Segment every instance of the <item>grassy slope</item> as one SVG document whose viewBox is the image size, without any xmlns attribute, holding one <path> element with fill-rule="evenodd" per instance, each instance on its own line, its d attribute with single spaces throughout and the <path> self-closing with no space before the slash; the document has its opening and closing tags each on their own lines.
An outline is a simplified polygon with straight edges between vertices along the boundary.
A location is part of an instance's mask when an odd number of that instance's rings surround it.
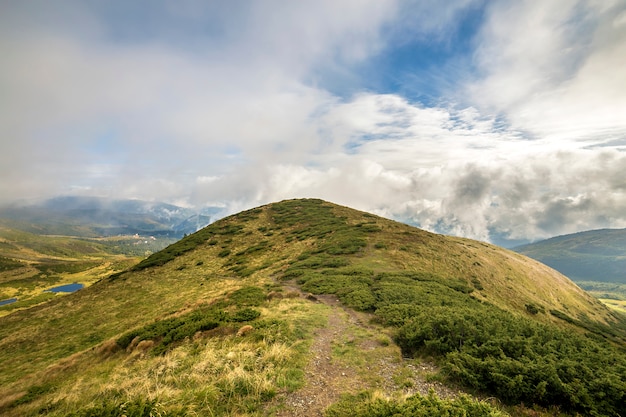
<svg viewBox="0 0 626 417">
<path fill-rule="evenodd" d="M 159 406 L 174 412 L 178 403 L 205 414 L 216 401 L 223 401 L 225 392 L 242 401 L 231 405 L 228 412 L 258 412 L 258 402 L 267 401 L 276 391 L 294 389 L 302 383 L 302 363 L 309 332 L 323 319 L 323 311 L 315 304 L 299 299 L 282 298 L 271 300 L 270 292 L 285 291 L 275 281 L 291 271 L 320 268 L 314 262 L 343 262 L 344 267 L 375 274 L 411 272 L 436 275 L 437 288 L 455 288 L 464 294 L 524 317 L 573 329 L 584 330 L 546 312 L 556 309 L 570 319 L 601 323 L 616 322 L 616 316 L 561 275 L 534 261 L 509 251 L 479 242 L 436 235 L 364 213 L 314 200 L 295 200 L 251 210 L 218 222 L 147 259 L 128 272 L 114 275 L 84 290 L 39 306 L 0 318 L 0 349 L 3 366 L 0 372 L 0 409 L 9 415 L 26 415 L 52 404 L 45 412 L 63 415 L 74 409 L 103 401 L 118 401 L 142 396 L 163 401 Z M 256 333 L 242 345 L 232 334 L 238 324 L 221 324 L 222 337 L 205 336 L 184 342 L 165 356 L 154 356 L 141 352 L 120 350 L 114 341 L 130 329 L 143 328 L 156 320 L 185 314 L 227 299 L 235 290 L 247 286 L 262 288 L 269 298 L 259 306 L 261 321 L 254 323 Z M 214 361 L 219 364 L 230 353 L 242 356 L 240 376 L 231 374 L 236 369 L 224 362 L 221 369 L 206 368 Z M 529 315 L 527 305 L 537 306 L 543 313 Z M 253 352 L 264 360 L 255 361 L 248 356 Z M 239 308 L 225 303 L 226 309 Z M 163 343 L 158 336 L 152 343 Z"/>
<path fill-rule="evenodd" d="M 88 375 L 104 373 L 108 379 L 116 380 L 128 371 L 125 355 L 115 356 L 101 367 L 90 368 L 87 364 L 101 361 L 101 351 L 94 353 L 90 349 L 127 330 L 153 321 L 158 318 L 214 300 L 243 285 L 269 283 L 268 275 L 243 279 L 224 265 L 225 259 L 217 255 L 227 247 L 233 251 L 245 250 L 253 239 L 258 239 L 261 233 L 231 241 L 235 234 L 226 229 L 221 231 L 220 226 L 241 220 L 230 219 L 212 227 L 218 231 L 213 239 L 219 239 L 220 244 L 206 243 L 159 268 L 149 268 L 126 274 L 111 280 L 107 279 L 86 289 L 35 308 L 17 312 L 1 319 L 0 334 L 0 350 L 6 353 L 3 362 L 10 365 L 3 368 L 0 377 L 0 398 L 8 399 L 0 407 L 21 396 L 31 387 L 38 387 L 43 379 L 45 385 L 68 386 L 78 383 L 71 375 L 72 371 L 86 365 Z M 299 323 L 299 328 L 305 328 L 306 321 L 315 318 L 309 302 L 304 309 L 298 303 L 286 301 L 281 309 L 293 309 L 292 319 Z M 298 245 L 290 245 L 282 252 L 267 253 L 257 260 L 277 265 L 285 262 L 279 258 L 295 256 L 303 248 Z M 147 382 L 145 373 L 140 373 L 141 377 L 127 382 L 131 387 L 127 387 L 128 392 L 140 391 Z M 159 366 L 159 359 L 143 365 L 149 373 L 152 365 Z M 296 319 L 299 308 L 304 314 L 303 319 Z M 224 346 L 205 352 L 223 352 Z M 255 228 L 253 224 L 247 224 L 252 232 Z M 286 385 L 291 382 L 285 376 Z M 280 314 L 281 310 L 277 309 L 274 314 Z M 209 232 L 205 236 L 214 236 Z"/>
</svg>

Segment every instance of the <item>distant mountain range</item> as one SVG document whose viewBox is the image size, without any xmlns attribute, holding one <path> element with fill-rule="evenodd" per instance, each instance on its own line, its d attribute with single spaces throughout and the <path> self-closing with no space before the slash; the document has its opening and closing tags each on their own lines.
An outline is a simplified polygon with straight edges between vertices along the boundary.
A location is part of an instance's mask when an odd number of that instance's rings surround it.
<svg viewBox="0 0 626 417">
<path fill-rule="evenodd" d="M 575 281 L 595 281 L 619 283 L 626 284 L 626 229 L 600 229 L 555 237 L 535 243 L 519 246 L 512 250 L 535 259 L 557 270 Z"/>
<path fill-rule="evenodd" d="M 12 227 L 33 233 L 87 237 L 125 235 L 132 235 L 136 234 L 163 237 L 179 238 L 196 231 L 210 223 L 215 214 L 219 212 L 221 208 L 211 207 L 198 211 L 165 203 L 136 200 L 111 200 L 102 198 L 69 196 L 49 199 L 41 203 L 24 205 L 17 204 L 0 207 L 0 218 L 10 221 Z"/>
</svg>

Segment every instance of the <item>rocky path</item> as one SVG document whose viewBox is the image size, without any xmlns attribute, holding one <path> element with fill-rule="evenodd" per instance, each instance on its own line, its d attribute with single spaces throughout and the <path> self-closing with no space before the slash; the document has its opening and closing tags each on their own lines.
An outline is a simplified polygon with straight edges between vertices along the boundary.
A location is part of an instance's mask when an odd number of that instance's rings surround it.
<svg viewBox="0 0 626 417">
<path fill-rule="evenodd" d="M 333 307 L 328 319 L 328 326 L 318 330 L 313 343 L 310 349 L 311 359 L 305 370 L 307 384 L 301 389 L 289 395 L 285 402 L 287 408 L 279 413 L 278 417 L 297 416 L 322 416 L 325 408 L 339 399 L 340 394 L 349 391 L 349 386 L 358 386 L 359 382 L 353 369 L 343 366 L 333 359 L 332 345 L 334 340 L 338 339 L 340 335 L 345 333 L 348 328 L 348 321 L 344 312 L 339 307 Z"/>
<path fill-rule="evenodd" d="M 284 397 L 285 408 L 276 413 L 276 417 L 305 417 L 322 416 L 325 409 L 346 393 L 354 394 L 367 389 L 376 390 L 388 396 L 399 395 L 408 395 L 416 393 L 427 394 L 431 388 L 441 397 L 447 398 L 457 396 L 459 392 L 448 388 L 431 378 L 437 371 L 436 367 L 429 363 L 403 360 L 397 347 L 388 343 L 379 331 L 368 326 L 369 316 L 343 307 L 334 296 L 316 296 L 317 302 L 321 302 L 330 307 L 327 326 L 317 330 L 310 351 L 310 360 L 305 370 L 306 383 L 303 388 Z M 299 291 L 295 285 L 288 290 Z"/>
</svg>

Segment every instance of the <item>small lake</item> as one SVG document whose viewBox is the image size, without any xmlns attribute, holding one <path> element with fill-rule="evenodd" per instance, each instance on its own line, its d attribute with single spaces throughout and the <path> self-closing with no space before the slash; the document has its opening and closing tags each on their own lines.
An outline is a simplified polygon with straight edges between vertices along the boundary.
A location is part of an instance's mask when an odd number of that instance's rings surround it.
<svg viewBox="0 0 626 417">
<path fill-rule="evenodd" d="M 79 283 L 74 283 L 72 284 L 68 284 L 55 287 L 52 288 L 44 291 L 48 292 L 52 292 L 55 293 L 64 292 L 69 293 L 74 292 L 83 288 L 84 286 L 83 284 Z"/>
<path fill-rule="evenodd" d="M 10 299 L 0 300 L 0 306 L 2 306 L 6 305 L 11 304 L 17 301 L 17 298 L 12 298 Z"/>
</svg>

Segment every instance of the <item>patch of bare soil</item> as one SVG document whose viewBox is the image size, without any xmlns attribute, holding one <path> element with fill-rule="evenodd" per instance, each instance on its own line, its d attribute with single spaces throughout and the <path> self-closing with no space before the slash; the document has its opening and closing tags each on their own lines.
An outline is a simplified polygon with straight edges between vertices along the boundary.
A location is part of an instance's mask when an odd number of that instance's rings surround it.
<svg viewBox="0 0 626 417">
<path fill-rule="evenodd" d="M 317 330 L 310 351 L 310 360 L 305 370 L 306 380 L 305 386 L 299 390 L 284 396 L 284 407 L 275 414 L 277 417 L 322 416 L 325 409 L 333 403 L 339 400 L 342 394 L 353 393 L 372 388 L 388 396 L 409 395 L 417 393 L 427 395 L 431 389 L 442 398 L 450 398 L 458 396 L 460 392 L 449 388 L 432 378 L 437 372 L 437 368 L 432 364 L 424 362 L 408 361 L 401 358 L 398 349 L 386 347 L 374 338 L 361 338 L 358 348 L 369 362 L 361 370 L 348 365 L 332 349 L 347 339 L 356 340 L 355 333 L 372 330 L 368 324 L 371 316 L 343 307 L 335 296 L 309 296 L 299 293 L 313 302 L 322 302 L 331 308 L 327 326 Z M 296 286 L 289 286 L 289 290 L 301 292 Z M 385 353 L 373 355 L 367 354 L 374 351 Z M 364 371 L 371 374 L 364 376 Z"/>
<path fill-rule="evenodd" d="M 310 350 L 311 358 L 305 370 L 306 380 L 306 385 L 296 392 L 289 394 L 285 400 L 286 409 L 280 411 L 277 416 L 281 417 L 292 416 L 323 416 L 323 411 L 326 407 L 339 399 L 340 394 L 347 392 L 349 386 L 358 386 L 359 382 L 353 369 L 341 365 L 333 360 L 332 347 L 332 341 L 336 339 L 347 330 L 348 324 L 345 316 L 339 308 L 334 308 L 328 319 L 328 326 L 318 330 Z"/>
</svg>

